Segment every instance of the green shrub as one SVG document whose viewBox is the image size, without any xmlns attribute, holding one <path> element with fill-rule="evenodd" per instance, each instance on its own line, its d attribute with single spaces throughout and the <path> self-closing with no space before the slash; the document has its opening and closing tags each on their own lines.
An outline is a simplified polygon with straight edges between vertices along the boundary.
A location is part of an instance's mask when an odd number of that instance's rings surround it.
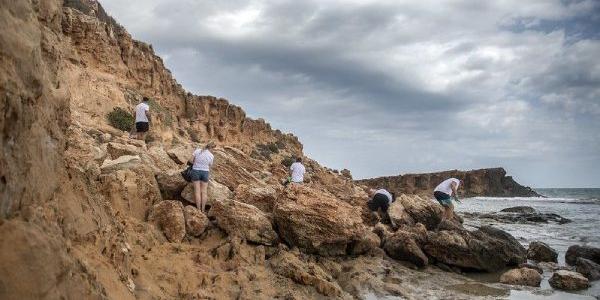
<svg viewBox="0 0 600 300">
<path fill-rule="evenodd" d="M 133 116 L 127 111 L 119 107 L 115 107 L 112 111 L 107 114 L 107 119 L 110 125 L 114 127 L 123 131 L 129 132 L 131 130 L 135 120 Z"/>
</svg>

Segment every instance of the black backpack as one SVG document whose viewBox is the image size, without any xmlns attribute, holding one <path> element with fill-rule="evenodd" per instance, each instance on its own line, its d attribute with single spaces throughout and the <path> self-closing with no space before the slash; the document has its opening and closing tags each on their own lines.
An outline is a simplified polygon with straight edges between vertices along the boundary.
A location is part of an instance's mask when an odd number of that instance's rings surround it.
<svg viewBox="0 0 600 300">
<path fill-rule="evenodd" d="M 185 181 L 190 182 L 192 181 L 192 165 L 188 165 L 188 167 L 180 173 L 182 177 L 183 177 Z"/>
</svg>

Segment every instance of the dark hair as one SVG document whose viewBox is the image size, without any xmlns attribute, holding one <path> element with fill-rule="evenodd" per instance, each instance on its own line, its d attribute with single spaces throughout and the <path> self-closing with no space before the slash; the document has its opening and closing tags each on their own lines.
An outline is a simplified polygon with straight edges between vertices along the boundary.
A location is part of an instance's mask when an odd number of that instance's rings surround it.
<svg viewBox="0 0 600 300">
<path fill-rule="evenodd" d="M 392 202 L 395 202 L 396 198 L 396 196 L 395 192 L 392 192 L 390 193 L 392 197 Z"/>
<path fill-rule="evenodd" d="M 144 102 L 148 102 L 149 100 L 149 98 L 145 96 L 144 96 L 142 100 Z"/>
<path fill-rule="evenodd" d="M 302 160 L 302 158 L 301 157 L 297 157 L 296 160 L 296 162 L 301 162 Z"/>
</svg>

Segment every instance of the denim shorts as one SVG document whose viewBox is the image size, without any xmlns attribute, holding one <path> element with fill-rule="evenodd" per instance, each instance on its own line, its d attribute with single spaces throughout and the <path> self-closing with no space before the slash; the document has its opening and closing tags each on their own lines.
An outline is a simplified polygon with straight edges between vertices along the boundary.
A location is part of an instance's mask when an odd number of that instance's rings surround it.
<svg viewBox="0 0 600 300">
<path fill-rule="evenodd" d="M 192 169 L 191 176 L 191 180 L 193 181 L 197 181 L 208 182 L 209 180 L 209 171 L 198 170 Z"/>
</svg>

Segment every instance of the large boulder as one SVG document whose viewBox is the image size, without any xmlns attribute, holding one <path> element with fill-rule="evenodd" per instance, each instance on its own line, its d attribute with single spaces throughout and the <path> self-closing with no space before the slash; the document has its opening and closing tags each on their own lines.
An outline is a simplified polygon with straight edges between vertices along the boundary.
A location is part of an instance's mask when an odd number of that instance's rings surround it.
<svg viewBox="0 0 600 300">
<path fill-rule="evenodd" d="M 552 248 L 547 244 L 539 241 L 531 242 L 527 251 L 527 258 L 539 262 L 557 262 L 558 255 L 557 251 Z"/>
<path fill-rule="evenodd" d="M 578 257 L 576 263 L 576 271 L 580 273 L 590 280 L 591 281 L 597 280 L 600 279 L 600 264 L 598 264 L 588 259 L 580 257 Z"/>
<path fill-rule="evenodd" d="M 186 227 L 186 231 L 188 235 L 196 237 L 200 236 L 208 228 L 209 224 L 209 219 L 199 210 L 195 207 L 190 205 L 191 206 L 185 206 L 184 211 L 185 223 Z"/>
<path fill-rule="evenodd" d="M 542 278 L 541 274 L 537 271 L 533 269 L 527 268 L 519 268 L 517 269 L 513 269 L 506 272 L 501 275 L 500 280 L 501 283 L 513 285 L 523 285 L 528 286 L 539 287 L 541 282 Z"/>
<path fill-rule="evenodd" d="M 156 175 L 156 180 L 161 193 L 163 199 L 181 199 L 181 194 L 184 189 L 188 184 L 181 175 L 179 171 L 171 172 L 160 173 Z"/>
<path fill-rule="evenodd" d="M 451 230 L 429 231 L 427 235 L 427 241 L 423 248 L 428 255 L 445 264 L 459 267 L 464 269 L 488 271 L 490 272 L 500 270 L 507 266 L 515 266 L 526 261 L 526 250 L 512 235 L 499 229 L 488 226 L 482 226 L 477 230 L 472 232 L 465 230 Z"/>
<path fill-rule="evenodd" d="M 432 201 L 413 195 L 409 196 L 405 195 L 401 195 L 397 200 L 403 207 L 406 212 L 411 217 L 414 222 L 418 222 L 424 224 L 428 230 L 432 230 L 436 228 L 442 219 L 443 209 L 440 205 Z"/>
<path fill-rule="evenodd" d="M 208 215 L 216 218 L 217 226 L 226 232 L 230 235 L 240 236 L 248 241 L 260 244 L 269 245 L 274 245 L 278 239 L 277 233 L 274 231 L 267 215 L 257 208 L 248 204 L 233 200 L 225 200 L 221 201 L 214 201 Z"/>
<path fill-rule="evenodd" d="M 173 200 L 166 200 L 154 205 L 148 218 L 148 221 L 155 224 L 165 235 L 169 241 L 177 243 L 182 241 L 186 233 L 186 228 L 183 204 L 179 201 Z"/>
<path fill-rule="evenodd" d="M 398 260 L 408 261 L 419 267 L 426 266 L 429 262 L 427 256 L 423 252 L 417 242 L 418 238 L 415 238 L 415 234 L 400 230 L 386 238 L 383 249 L 391 257 Z"/>
<path fill-rule="evenodd" d="M 223 185 L 216 181 L 211 179 L 208 186 L 208 200 L 207 205 L 211 207 L 214 201 L 222 201 L 227 200 L 232 198 L 233 194 L 229 188 Z M 195 204 L 194 195 L 194 189 L 192 183 L 188 183 L 185 187 L 181 192 L 181 197 L 190 203 Z"/>
<path fill-rule="evenodd" d="M 284 195 L 278 200 L 273 213 L 275 222 L 280 236 L 290 245 L 297 246 L 307 252 L 323 255 L 345 255 L 348 249 L 357 242 L 365 238 L 367 230 L 361 220 L 360 209 L 338 199 L 327 192 L 315 190 L 305 186 L 297 186 L 286 190 Z"/>
<path fill-rule="evenodd" d="M 243 184 L 238 186 L 235 190 L 235 199 L 238 201 L 250 204 L 262 210 L 262 211 L 270 213 L 273 209 L 277 198 L 277 188 L 272 186 L 256 186 Z"/>
<path fill-rule="evenodd" d="M 590 287 L 589 280 L 580 273 L 564 270 L 559 270 L 553 274 L 553 276 L 548 280 L 551 286 L 556 289 L 567 290 L 581 290 Z"/>
<path fill-rule="evenodd" d="M 571 265 L 575 265 L 578 257 L 586 258 L 596 263 L 600 264 L 600 248 L 597 248 L 589 246 L 584 246 L 574 245 L 569 247 L 565 255 L 565 259 L 567 263 Z"/>
<path fill-rule="evenodd" d="M 139 156 L 135 155 L 135 156 L 126 155 L 117 158 L 113 160 L 107 159 L 104 161 L 100 167 L 100 169 L 103 174 L 113 172 L 118 170 L 129 169 L 134 167 L 140 164 L 141 160 Z"/>
</svg>

